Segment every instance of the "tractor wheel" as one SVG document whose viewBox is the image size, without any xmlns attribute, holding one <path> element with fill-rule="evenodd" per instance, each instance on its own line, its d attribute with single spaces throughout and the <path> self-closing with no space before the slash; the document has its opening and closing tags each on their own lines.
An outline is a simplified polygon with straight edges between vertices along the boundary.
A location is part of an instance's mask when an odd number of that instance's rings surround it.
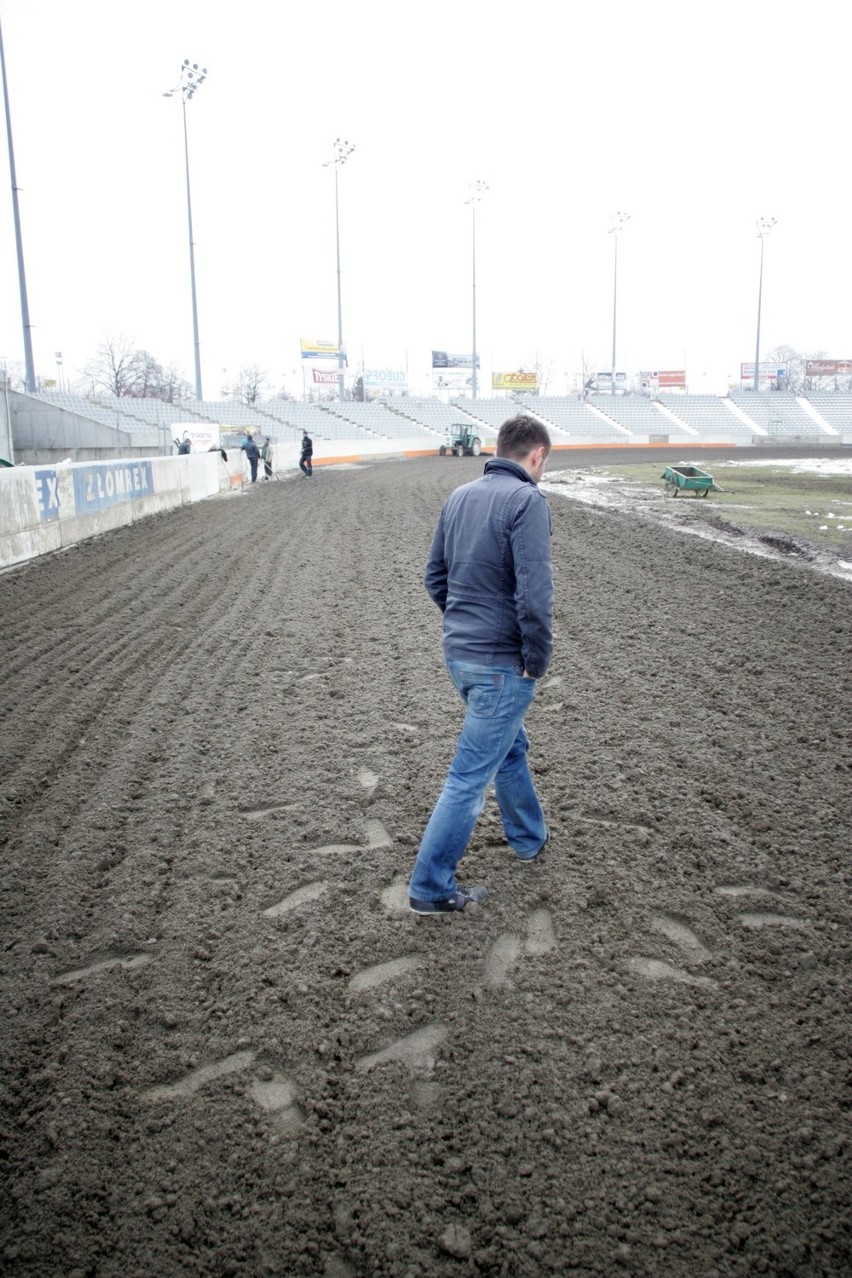
<svg viewBox="0 0 852 1278">
<path fill-rule="evenodd" d="M 474 437 L 471 442 L 470 451 L 473 456 L 479 456 L 481 451 L 481 441 L 478 437 Z"/>
<path fill-rule="evenodd" d="M 465 450 L 463 444 L 456 444 L 454 451 L 456 456 L 461 458 L 464 454 Z"/>
<path fill-rule="evenodd" d="M 439 456 L 445 456 L 447 452 L 446 446 L 442 444 L 439 448 Z"/>
</svg>

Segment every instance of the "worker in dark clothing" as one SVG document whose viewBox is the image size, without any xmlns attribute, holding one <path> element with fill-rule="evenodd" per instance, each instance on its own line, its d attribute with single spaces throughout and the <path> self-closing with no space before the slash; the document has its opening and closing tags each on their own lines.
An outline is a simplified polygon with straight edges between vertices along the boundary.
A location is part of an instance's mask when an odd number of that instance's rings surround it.
<svg viewBox="0 0 852 1278">
<path fill-rule="evenodd" d="M 241 445 L 241 449 L 244 451 L 249 462 L 251 474 L 251 483 L 257 483 L 258 464 L 261 456 L 260 450 L 255 442 L 251 433 L 247 432 L 246 436 Z"/>
<path fill-rule="evenodd" d="M 312 440 L 307 431 L 303 429 L 303 436 L 301 446 L 301 453 L 299 461 L 299 467 L 305 477 L 311 477 L 313 472 L 312 463 L 313 445 Z"/>
</svg>

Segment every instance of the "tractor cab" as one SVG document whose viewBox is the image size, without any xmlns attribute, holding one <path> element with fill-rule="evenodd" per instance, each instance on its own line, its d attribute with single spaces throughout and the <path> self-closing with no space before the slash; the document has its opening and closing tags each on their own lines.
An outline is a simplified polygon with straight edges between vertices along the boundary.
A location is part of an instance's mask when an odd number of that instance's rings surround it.
<svg viewBox="0 0 852 1278">
<path fill-rule="evenodd" d="M 474 435 L 470 426 L 455 422 L 447 431 L 447 442 L 439 446 L 439 454 L 443 456 L 453 454 L 459 457 L 466 455 L 473 456 L 479 456 L 481 451 L 481 440 L 478 436 Z"/>
</svg>

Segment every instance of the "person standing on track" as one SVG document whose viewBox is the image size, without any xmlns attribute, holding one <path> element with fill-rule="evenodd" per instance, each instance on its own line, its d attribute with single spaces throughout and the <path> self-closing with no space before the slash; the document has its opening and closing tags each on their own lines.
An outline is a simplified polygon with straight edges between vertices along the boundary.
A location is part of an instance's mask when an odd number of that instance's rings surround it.
<svg viewBox="0 0 852 1278">
<path fill-rule="evenodd" d="M 273 471 L 272 462 L 272 442 L 268 435 L 260 451 L 264 467 L 264 480 L 271 480 Z"/>
<path fill-rule="evenodd" d="M 486 791 L 493 780 L 506 838 L 519 861 L 534 862 L 551 838 L 527 763 L 529 741 L 522 722 L 535 694 L 536 681 L 546 673 L 552 654 L 553 591 L 550 511 L 539 486 L 552 444 L 544 425 L 527 415 L 516 416 L 500 426 L 495 457 L 486 462 L 483 477 L 454 491 L 443 506 L 425 574 L 425 589 L 443 613 L 443 653 L 449 674 L 467 707 L 461 735 L 441 794 L 423 834 L 408 889 L 410 910 L 424 916 L 463 910 L 486 899 L 485 887 L 459 888 L 454 875 L 485 802 Z"/>
<path fill-rule="evenodd" d="M 301 452 L 299 463 L 299 467 L 305 477 L 311 477 L 313 472 L 312 464 L 313 442 L 306 429 L 303 429 L 302 435 Z"/>
<path fill-rule="evenodd" d="M 245 453 L 250 465 L 251 481 L 254 485 L 257 481 L 258 465 L 261 455 L 260 451 L 252 436 L 251 432 L 247 432 L 245 438 L 241 444 L 241 448 Z"/>
</svg>

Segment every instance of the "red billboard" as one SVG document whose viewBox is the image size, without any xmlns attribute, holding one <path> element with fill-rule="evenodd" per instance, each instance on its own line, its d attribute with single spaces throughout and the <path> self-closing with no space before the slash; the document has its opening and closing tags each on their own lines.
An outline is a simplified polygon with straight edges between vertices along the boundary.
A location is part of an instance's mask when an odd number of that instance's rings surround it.
<svg viewBox="0 0 852 1278">
<path fill-rule="evenodd" d="M 812 359 L 806 361 L 805 372 L 807 376 L 818 377 L 844 375 L 852 374 L 852 360 L 822 359 Z"/>
<path fill-rule="evenodd" d="M 639 374 L 644 388 L 660 389 L 673 388 L 686 389 L 686 370 L 644 370 Z"/>
</svg>

